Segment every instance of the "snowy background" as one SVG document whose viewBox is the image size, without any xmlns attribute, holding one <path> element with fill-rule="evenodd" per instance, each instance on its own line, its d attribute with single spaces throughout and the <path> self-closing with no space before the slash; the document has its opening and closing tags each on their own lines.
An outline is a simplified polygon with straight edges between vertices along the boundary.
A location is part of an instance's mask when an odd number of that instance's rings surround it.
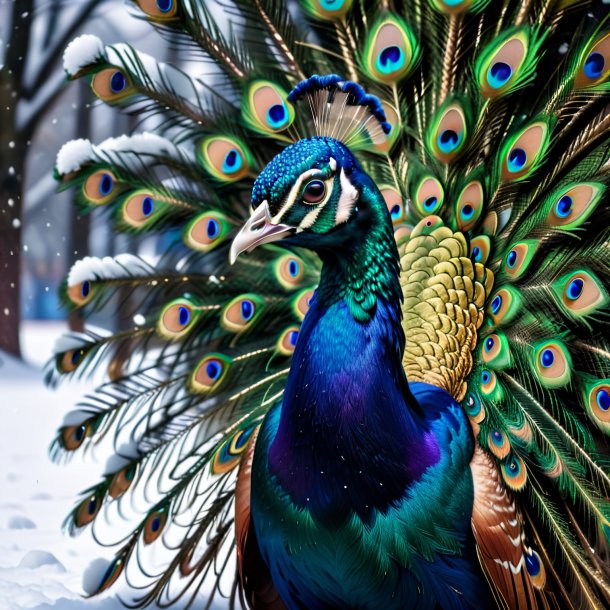
<svg viewBox="0 0 610 610">
<path fill-rule="evenodd" d="M 22 334 L 23 361 L 0 354 L 0 404 L 2 408 L 0 454 L 0 595 L 0 610 L 36 609 L 73 610 L 82 608 L 104 610 L 121 607 L 118 600 L 110 595 L 89 600 L 82 599 L 82 580 L 85 569 L 95 558 L 112 553 L 96 546 L 87 531 L 77 538 L 70 538 L 62 534 L 61 524 L 81 490 L 97 479 L 101 464 L 92 461 L 73 460 L 69 465 L 55 465 L 48 460 L 47 448 L 66 409 L 74 404 L 85 388 L 76 384 L 64 384 L 56 391 L 43 386 L 41 368 L 51 351 L 56 337 L 68 327 L 60 322 L 30 322 L 23 323 Z"/>
<path fill-rule="evenodd" d="M 58 288 L 74 261 L 86 255 L 105 256 L 135 249 L 131 238 L 112 232 L 107 217 L 95 212 L 84 218 L 78 215 L 71 192 L 57 193 L 52 171 L 57 152 L 66 140 L 83 136 L 96 143 L 122 133 L 150 128 L 136 117 L 125 116 L 95 99 L 86 81 L 67 84 L 61 61 L 66 42 L 84 33 L 96 35 L 108 45 L 124 40 L 161 61 L 171 61 L 189 70 L 189 63 L 145 22 L 134 15 L 133 5 L 122 0 L 0 0 L 0 201 L 0 339 L 10 329 L 19 327 L 21 358 L 9 355 L 0 347 L 0 595 L 0 610 L 45 609 L 63 610 L 120 608 L 116 590 L 90 600 L 83 597 L 83 576 L 94 559 L 113 557 L 113 551 L 96 546 L 87 527 L 76 539 L 62 534 L 62 521 L 74 505 L 81 491 L 99 480 L 107 455 L 75 459 L 65 466 L 51 463 L 47 450 L 65 414 L 92 385 L 72 381 L 54 390 L 44 387 L 42 371 L 57 338 L 68 329 L 65 310 L 59 306 Z M 115 322 L 111 316 L 95 320 L 102 326 L 112 327 Z M 20 304 L 14 308 L 9 293 L 20 295 Z M 23 45 L 23 31 L 29 31 L 29 39 Z M 154 242 L 141 247 L 155 251 Z"/>
</svg>

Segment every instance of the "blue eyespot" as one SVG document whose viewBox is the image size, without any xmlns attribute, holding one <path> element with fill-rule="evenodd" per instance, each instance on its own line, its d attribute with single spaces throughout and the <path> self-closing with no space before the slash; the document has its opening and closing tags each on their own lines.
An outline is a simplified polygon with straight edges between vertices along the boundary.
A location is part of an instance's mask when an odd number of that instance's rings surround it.
<svg viewBox="0 0 610 610">
<path fill-rule="evenodd" d="M 472 256 L 474 257 L 475 261 L 480 261 L 482 257 L 481 250 L 478 246 L 475 246 L 472 251 Z"/>
<path fill-rule="evenodd" d="M 486 352 L 490 352 L 494 346 L 495 342 L 493 338 L 491 337 L 489 337 L 485 342 L 485 348 Z"/>
<path fill-rule="evenodd" d="M 566 293 L 567 297 L 571 300 L 577 300 L 581 295 L 583 291 L 584 285 L 584 281 L 580 278 L 574 278 L 570 283 L 567 288 Z"/>
<path fill-rule="evenodd" d="M 184 326 L 188 324 L 191 316 L 190 311 L 187 307 L 183 306 L 180 306 L 179 311 L 178 318 L 180 326 Z"/>
<path fill-rule="evenodd" d="M 75 441 L 78 443 L 82 441 L 85 435 L 86 430 L 86 426 L 83 424 L 74 429 L 72 435 Z M 598 404 L 599 402 L 599 394 L 598 396 Z"/>
<path fill-rule="evenodd" d="M 541 569 L 540 559 L 537 554 L 532 552 L 532 554 L 525 553 L 525 563 L 528 574 L 533 577 L 539 574 Z"/>
<path fill-rule="evenodd" d="M 429 196 L 431 197 L 426 198 L 424 202 L 423 201 L 423 206 L 426 211 L 430 211 L 434 209 L 437 203 L 438 199 L 434 196 Z"/>
<path fill-rule="evenodd" d="M 565 218 L 571 213 L 573 204 L 573 199 L 569 195 L 565 195 L 560 198 L 556 205 L 555 210 L 557 216 L 561 218 Z"/>
<path fill-rule="evenodd" d="M 84 350 L 74 350 L 71 357 L 71 363 L 76 366 L 82 359 L 84 355 Z"/>
<path fill-rule="evenodd" d="M 584 73 L 588 78 L 593 80 L 599 78 L 603 73 L 605 64 L 605 60 L 603 55 L 597 52 L 592 52 L 587 58 L 584 67 Z"/>
<path fill-rule="evenodd" d="M 161 520 L 160 516 L 157 515 L 153 520 L 150 527 L 151 531 L 154 533 L 158 531 L 161 525 Z"/>
<path fill-rule="evenodd" d="M 299 264 L 296 260 L 292 259 L 291 259 L 288 264 L 288 273 L 289 273 L 291 277 L 297 277 L 299 272 Z"/>
<path fill-rule="evenodd" d="M 525 165 L 527 161 L 527 155 L 524 149 L 518 148 L 513 148 L 509 154 L 508 161 L 508 170 L 513 173 L 520 171 Z"/>
<path fill-rule="evenodd" d="M 491 373 L 487 370 L 483 370 L 481 374 L 481 382 L 485 385 L 490 382 L 491 378 Z"/>
<path fill-rule="evenodd" d="M 210 360 L 206 366 L 206 372 L 209 378 L 214 381 L 218 379 L 222 372 L 222 364 L 217 360 Z"/>
<path fill-rule="evenodd" d="M 289 116 L 288 112 L 284 104 L 276 104 L 271 106 L 267 112 L 267 118 L 269 126 L 273 129 L 278 129 L 284 126 L 288 120 Z"/>
<path fill-rule="evenodd" d="M 507 465 L 508 467 L 507 473 L 510 477 L 514 477 L 518 476 L 521 470 L 521 467 L 518 461 L 513 457 L 511 457 L 511 458 Z"/>
<path fill-rule="evenodd" d="M 235 450 L 239 451 L 241 449 L 246 445 L 252 434 L 254 428 L 250 428 L 250 429 L 243 431 L 236 439 L 234 443 Z"/>
<path fill-rule="evenodd" d="M 295 346 L 297 341 L 298 335 L 298 331 L 292 330 L 294 331 L 290 331 L 288 338 L 290 345 Z"/>
<path fill-rule="evenodd" d="M 441 151 L 445 153 L 449 153 L 455 150 L 459 145 L 461 139 L 461 135 L 452 130 L 448 129 L 441 132 L 437 140 L 437 143 Z"/>
<path fill-rule="evenodd" d="M 113 93 L 119 93 L 125 89 L 127 85 L 127 81 L 124 74 L 120 71 L 115 71 L 110 80 L 110 88 Z"/>
<path fill-rule="evenodd" d="M 553 351 L 550 349 L 544 349 L 540 355 L 540 360 L 541 364 L 544 368 L 548 368 L 553 365 L 555 358 Z"/>
<path fill-rule="evenodd" d="M 81 286 L 81 295 L 84 299 L 85 298 L 89 295 L 91 287 L 90 282 L 88 281 L 84 281 Z"/>
<path fill-rule="evenodd" d="M 156 5 L 160 12 L 165 13 L 166 13 L 172 10 L 173 6 L 173 0 L 156 0 Z"/>
<path fill-rule="evenodd" d="M 100 179 L 99 188 L 100 193 L 102 196 L 106 196 L 110 194 L 113 188 L 113 179 L 110 174 L 104 173 Z"/>
<path fill-rule="evenodd" d="M 474 417 L 478 415 L 481 411 L 481 404 L 479 398 L 475 394 L 469 393 L 466 398 L 465 403 L 465 409 L 467 413 L 470 417 Z"/>
<path fill-rule="evenodd" d="M 253 317 L 255 309 L 252 300 L 244 299 L 241 303 L 241 312 L 242 316 L 245 321 L 249 321 Z"/>
<path fill-rule="evenodd" d="M 512 76 L 512 70 L 511 66 L 503 62 L 497 62 L 490 66 L 487 76 L 487 81 L 492 88 L 497 89 L 503 86 Z"/>
<path fill-rule="evenodd" d="M 507 257 L 507 266 L 511 269 L 515 267 L 517 260 L 518 256 L 516 250 L 512 249 L 509 253 Z"/>
<path fill-rule="evenodd" d="M 214 219 L 209 219 L 206 226 L 206 231 L 208 239 L 213 239 L 218 235 L 219 231 L 219 226 L 218 222 Z"/>
<path fill-rule="evenodd" d="M 323 9 L 334 10 L 339 10 L 342 6 L 344 4 L 344 0 L 319 0 L 320 4 Z"/>
<path fill-rule="evenodd" d="M 241 155 L 239 151 L 235 149 L 231 149 L 226 155 L 222 165 L 222 171 L 226 174 L 231 174 L 235 173 L 240 170 L 243 164 L 243 160 Z"/>
<path fill-rule="evenodd" d="M 384 48 L 378 56 L 376 64 L 379 71 L 385 74 L 389 74 L 398 70 L 401 69 L 404 63 L 404 52 L 399 46 L 393 45 Z"/>
<path fill-rule="evenodd" d="M 150 197 L 146 196 L 148 197 L 143 198 L 142 203 L 142 214 L 146 217 L 150 216 L 153 213 L 154 209 L 154 200 Z"/>
<path fill-rule="evenodd" d="M 596 398 L 597 406 L 604 411 L 608 411 L 610 408 L 610 393 L 604 389 L 600 389 L 597 393 Z"/>
<path fill-rule="evenodd" d="M 491 305 L 491 309 L 493 314 L 497 314 L 500 309 L 502 305 L 502 297 L 498 294 L 493 300 Z"/>
<path fill-rule="evenodd" d="M 491 434 L 492 441 L 493 441 L 495 445 L 501 446 L 503 442 L 503 435 L 500 431 L 496 430 L 493 430 Z"/>
<path fill-rule="evenodd" d="M 401 206 L 397 204 L 392 207 L 390 214 L 391 214 L 391 218 L 394 220 L 400 217 L 402 212 L 401 207 Z"/>
<path fill-rule="evenodd" d="M 461 212 L 461 217 L 465 220 L 469 220 L 474 214 L 474 207 L 470 204 L 467 203 L 462 207 Z"/>
<path fill-rule="evenodd" d="M 87 508 L 89 515 L 94 515 L 96 511 L 97 507 L 97 498 L 94 496 L 92 496 L 88 503 Z"/>
</svg>

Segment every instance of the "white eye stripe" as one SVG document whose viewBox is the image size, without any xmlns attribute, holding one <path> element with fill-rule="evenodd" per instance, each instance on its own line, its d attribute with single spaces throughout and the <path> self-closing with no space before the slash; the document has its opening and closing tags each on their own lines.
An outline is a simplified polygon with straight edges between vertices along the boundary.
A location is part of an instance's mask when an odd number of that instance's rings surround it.
<svg viewBox="0 0 610 610">
<path fill-rule="evenodd" d="M 347 222 L 358 199 L 359 195 L 358 190 L 352 185 L 343 168 L 340 175 L 341 193 L 337 207 L 335 222 L 336 225 Z"/>
<path fill-rule="evenodd" d="M 273 224 L 278 224 L 288 209 L 292 206 L 300 192 L 303 182 L 308 179 L 317 176 L 322 176 L 325 174 L 322 170 L 314 168 L 306 171 L 299 176 L 290 190 L 283 205 L 278 212 L 272 219 Z"/>
</svg>

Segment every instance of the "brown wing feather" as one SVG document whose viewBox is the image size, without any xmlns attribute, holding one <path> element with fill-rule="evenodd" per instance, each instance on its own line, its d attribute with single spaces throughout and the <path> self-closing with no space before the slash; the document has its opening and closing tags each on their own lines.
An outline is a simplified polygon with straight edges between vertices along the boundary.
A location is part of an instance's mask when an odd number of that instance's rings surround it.
<svg viewBox="0 0 610 610">
<path fill-rule="evenodd" d="M 511 610 L 531 610 L 538 607 L 535 592 L 525 568 L 523 550 L 524 540 L 522 515 L 504 485 L 494 460 L 477 444 L 471 464 L 475 491 L 472 518 L 472 526 L 478 549 L 479 558 L 488 578 L 500 596 L 502 606 Z"/>
<path fill-rule="evenodd" d="M 235 513 L 235 535 L 237 548 L 238 570 L 242 587 L 247 603 L 252 610 L 285 610 L 286 608 L 273 584 L 269 570 L 260 553 L 250 512 L 251 472 L 258 429 L 252 436 L 247 449 L 242 458 L 239 469 L 236 486 Z"/>
</svg>

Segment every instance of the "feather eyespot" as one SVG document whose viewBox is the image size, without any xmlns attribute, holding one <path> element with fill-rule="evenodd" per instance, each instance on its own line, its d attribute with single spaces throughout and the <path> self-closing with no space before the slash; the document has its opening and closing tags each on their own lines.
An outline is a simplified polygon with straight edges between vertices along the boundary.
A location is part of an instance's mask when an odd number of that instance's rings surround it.
<svg viewBox="0 0 610 610">
<path fill-rule="evenodd" d="M 473 422 L 477 423 L 481 423 L 485 418 L 485 410 L 483 405 L 477 395 L 473 393 L 469 393 L 466 397 L 464 405 L 466 412 L 468 416 Z"/>
<path fill-rule="evenodd" d="M 136 0 L 137 3 L 142 11 L 155 21 L 161 22 L 171 20 L 176 18 L 178 10 L 178 4 L 177 0 Z"/>
<path fill-rule="evenodd" d="M 426 216 L 436 214 L 443 204 L 444 200 L 444 190 L 442 185 L 438 179 L 434 177 L 425 177 L 419 184 L 414 193 L 413 201 L 416 209 L 422 216 Z"/>
<path fill-rule="evenodd" d="M 549 144 L 549 127 L 545 121 L 537 121 L 524 128 L 504 144 L 500 155 L 501 177 L 502 181 L 517 181 L 525 179 L 537 169 L 542 161 Z"/>
<path fill-rule="evenodd" d="M 242 115 L 247 124 L 255 131 L 265 134 L 277 134 L 289 127 L 294 120 L 295 115 L 293 106 L 287 100 L 287 96 L 285 91 L 270 81 L 254 81 L 245 92 L 242 107 Z"/>
<path fill-rule="evenodd" d="M 394 188 L 389 186 L 385 186 L 380 189 L 381 193 L 391 217 L 393 225 L 397 225 L 404 221 L 404 205 L 402 195 Z"/>
<path fill-rule="evenodd" d="M 553 284 L 553 289 L 561 304 L 566 309 L 574 315 L 579 317 L 588 315 L 608 304 L 608 296 L 605 292 L 602 284 L 596 276 L 591 272 L 584 269 L 580 269 L 561 277 Z"/>
<path fill-rule="evenodd" d="M 231 438 L 225 441 L 215 453 L 214 458 L 211 462 L 211 470 L 212 474 L 223 474 L 230 471 L 240 463 L 241 457 L 248 446 L 253 433 L 258 427 L 255 427 L 244 430 L 240 430 Z"/>
<path fill-rule="evenodd" d="M 126 225 L 135 229 L 141 228 L 150 224 L 154 219 L 158 218 L 164 207 L 162 202 L 156 200 L 153 193 L 146 191 L 139 191 L 128 196 L 122 206 L 122 220 Z"/>
<path fill-rule="evenodd" d="M 194 218 L 187 226 L 183 235 L 183 240 L 190 248 L 200 252 L 208 252 L 220 245 L 226 240 L 232 228 L 232 224 L 226 216 L 220 212 L 210 211 L 202 214 Z"/>
<path fill-rule="evenodd" d="M 481 383 L 481 391 L 484 395 L 488 397 L 493 395 L 497 387 L 497 377 L 494 371 L 488 369 L 484 369 L 481 373 L 480 379 Z"/>
<path fill-rule="evenodd" d="M 380 21 L 373 27 L 366 43 L 363 55 L 365 62 L 364 69 L 372 79 L 385 84 L 396 83 L 408 75 L 417 60 L 419 53 L 417 42 L 412 31 L 402 20 L 395 16 L 389 16 Z"/>
<path fill-rule="evenodd" d="M 538 589 L 543 589 L 546 582 L 546 572 L 542 561 L 538 553 L 532 549 L 526 549 L 524 553 L 524 560 L 527 573 L 534 587 Z"/>
<path fill-rule="evenodd" d="M 489 258 L 491 247 L 491 242 L 489 237 L 485 235 L 480 235 L 471 240 L 470 245 L 470 255 L 473 260 L 478 263 L 485 264 Z"/>
<path fill-rule="evenodd" d="M 584 394 L 585 408 L 590 419 L 598 428 L 607 434 L 610 434 L 610 380 L 606 379 L 602 379 L 589 384 L 586 388 Z"/>
<path fill-rule="evenodd" d="M 281 286 L 289 290 L 293 289 L 301 285 L 305 275 L 305 267 L 302 259 L 290 254 L 280 257 L 274 266 L 274 273 Z"/>
<path fill-rule="evenodd" d="M 493 455 L 499 459 L 504 459 L 509 453 L 511 449 L 510 442 L 506 434 L 496 429 L 492 429 L 488 435 L 488 446 Z"/>
<path fill-rule="evenodd" d="M 95 284 L 89 280 L 85 280 L 78 283 L 67 287 L 66 293 L 70 301 L 77 306 L 82 306 L 91 301 L 95 292 Z"/>
<path fill-rule="evenodd" d="M 89 428 L 88 422 L 84 422 L 81 424 L 62 428 L 59 436 L 62 447 L 68 451 L 74 451 L 80 447 L 88 434 Z"/>
<path fill-rule="evenodd" d="M 476 223 L 480 217 L 483 207 L 483 200 L 484 196 L 483 187 L 480 181 L 474 180 L 465 185 L 460 194 L 456 206 L 456 214 L 458 226 L 461 231 L 466 231 L 472 228 Z"/>
<path fill-rule="evenodd" d="M 123 570 L 125 565 L 124 558 L 122 556 L 118 557 L 109 564 L 102 577 L 96 593 L 98 594 L 108 589 L 116 582 Z"/>
<path fill-rule="evenodd" d="M 511 279 L 516 279 L 523 275 L 528 268 L 535 254 L 538 244 L 537 240 L 526 240 L 512 246 L 507 253 L 504 259 L 504 270 Z"/>
<path fill-rule="evenodd" d="M 289 356 L 293 353 L 296 346 L 297 341 L 299 332 L 299 326 L 291 326 L 282 333 L 278 340 L 277 344 L 277 348 L 278 352 L 285 356 Z"/>
<path fill-rule="evenodd" d="M 135 89 L 126 73 L 122 70 L 116 67 L 112 67 L 101 70 L 92 77 L 91 86 L 95 95 L 107 103 L 112 103 L 117 102 L 135 93 Z"/>
<path fill-rule="evenodd" d="M 88 524 L 94 520 L 100 510 L 102 503 L 102 499 L 96 494 L 94 494 L 82 501 L 80 505 L 78 506 L 74 515 L 74 522 L 77 527 L 80 528 Z"/>
<path fill-rule="evenodd" d="M 115 196 L 118 184 L 116 178 L 112 172 L 108 170 L 103 169 L 95 172 L 86 179 L 83 185 L 83 195 L 88 202 L 97 205 L 102 205 L 108 202 L 111 198 Z"/>
<path fill-rule="evenodd" d="M 188 300 L 184 299 L 179 299 L 168 304 L 161 313 L 157 326 L 157 331 L 161 336 L 171 340 L 179 339 L 191 331 L 197 321 L 199 312 L 194 304 Z"/>
<path fill-rule="evenodd" d="M 571 375 L 571 361 L 569 353 L 562 342 L 551 340 L 538 345 L 534 350 L 534 369 L 539 382 L 544 386 L 548 388 L 555 388 L 564 386 L 570 381 Z"/>
<path fill-rule="evenodd" d="M 259 315 L 262 309 L 263 302 L 257 295 L 251 294 L 246 294 L 233 299 L 224 309 L 221 316 L 221 326 L 227 330 L 234 332 L 240 332 L 250 327 Z"/>
<path fill-rule="evenodd" d="M 137 470 L 136 464 L 130 464 L 117 472 L 112 479 L 109 489 L 109 494 L 113 499 L 117 499 L 125 493 L 129 489 L 135 478 Z"/>
<path fill-rule="evenodd" d="M 301 320 L 303 320 L 309 308 L 314 295 L 314 289 L 307 289 L 298 294 L 294 302 L 294 311 L 297 317 Z"/>
<path fill-rule="evenodd" d="M 196 393 L 207 393 L 218 388 L 225 378 L 230 367 L 231 360 L 227 357 L 221 354 L 209 354 L 200 361 L 193 372 L 190 378 L 190 388 Z"/>
<path fill-rule="evenodd" d="M 453 101 L 448 104 L 443 104 L 437 113 L 437 117 L 433 122 L 429 131 L 427 143 L 429 149 L 435 158 L 444 163 L 449 163 L 455 159 L 464 148 L 468 135 L 466 116 L 461 104 L 457 101 Z"/>
<path fill-rule="evenodd" d="M 199 148 L 199 157 L 200 161 L 206 170 L 216 179 L 223 182 L 234 182 L 240 180 L 246 176 L 250 169 L 250 156 L 245 147 L 238 141 L 234 138 L 219 136 L 206 138 Z"/>
<path fill-rule="evenodd" d="M 490 335 L 483 339 L 482 354 L 482 360 L 489 366 L 495 369 L 502 369 L 511 365 L 512 359 L 510 350 L 507 339 L 503 333 L 498 332 Z"/>
<path fill-rule="evenodd" d="M 306 9 L 312 16 L 322 20 L 335 21 L 342 19 L 350 9 L 353 0 L 303 0 L 303 3 Z"/>
<path fill-rule="evenodd" d="M 147 545 L 152 543 L 160 537 L 163 531 L 167 521 L 167 513 L 166 509 L 162 508 L 151 513 L 147 518 L 144 525 L 143 536 L 144 543 Z"/>
<path fill-rule="evenodd" d="M 575 88 L 579 89 L 595 87 L 604 83 L 610 74 L 610 33 L 607 32 L 600 37 L 581 55 L 580 64 L 577 69 L 574 84 Z"/>
<path fill-rule="evenodd" d="M 550 210 L 546 219 L 546 225 L 554 227 L 561 227 L 569 230 L 580 226 L 591 214 L 595 209 L 601 198 L 605 190 L 605 185 L 598 183 L 576 183 L 567 188 L 553 194 L 551 198 L 551 205 Z"/>
<path fill-rule="evenodd" d="M 500 325 L 511 321 L 517 314 L 521 306 L 521 297 L 518 291 L 512 287 L 506 286 L 493 294 L 489 307 L 488 312 L 494 325 Z"/>
<path fill-rule="evenodd" d="M 523 489 L 527 481 L 527 470 L 524 462 L 519 456 L 513 453 L 514 454 L 508 456 L 502 464 L 501 471 L 503 479 L 509 488 L 515 491 Z"/>
</svg>

